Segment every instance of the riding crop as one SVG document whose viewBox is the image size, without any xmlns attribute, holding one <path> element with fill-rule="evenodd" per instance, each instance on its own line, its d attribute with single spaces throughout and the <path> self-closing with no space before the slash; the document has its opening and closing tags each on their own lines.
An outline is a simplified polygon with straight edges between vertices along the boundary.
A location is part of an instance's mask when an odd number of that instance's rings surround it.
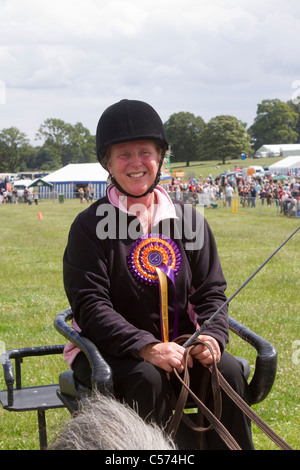
<svg viewBox="0 0 300 470">
<path fill-rule="evenodd" d="M 182 346 L 186 348 L 189 347 L 198 336 L 201 335 L 204 330 L 208 328 L 215 318 L 232 300 L 254 277 L 270 260 L 296 233 L 300 229 L 300 225 L 298 228 L 294 230 L 292 234 L 268 257 L 253 273 L 226 301 L 222 304 L 212 316 L 203 323 L 200 327 Z"/>
<path fill-rule="evenodd" d="M 199 398 L 195 396 L 189 387 L 189 378 L 187 368 L 185 368 L 185 375 L 182 380 L 174 367 L 174 373 L 182 384 L 182 390 L 179 396 L 174 415 L 170 424 L 170 430 L 177 429 L 180 420 L 183 415 L 183 411 L 188 393 L 193 397 L 198 406 L 226 444 L 230 449 L 235 450 L 240 449 L 238 443 L 234 440 L 230 434 L 222 425 L 218 418 L 206 408 Z M 287 450 L 293 450 L 293 448 L 288 444 L 266 424 L 236 392 L 235 392 L 216 368 L 215 361 L 213 357 L 213 365 L 216 370 L 217 381 L 222 389 L 245 414 L 277 445 L 282 449 Z M 190 349 L 199 339 L 198 338 L 205 329 L 212 323 L 215 318 L 229 303 L 253 278 L 270 260 L 296 233 L 300 229 L 300 225 L 254 272 L 223 304 L 209 319 L 205 321 L 197 331 L 184 342 L 183 347 L 185 347 L 187 355 Z M 183 337 L 177 338 L 178 342 L 186 339 Z M 210 372 L 213 372 L 213 368 L 209 368 Z M 203 343 L 209 348 L 209 344 Z"/>
</svg>

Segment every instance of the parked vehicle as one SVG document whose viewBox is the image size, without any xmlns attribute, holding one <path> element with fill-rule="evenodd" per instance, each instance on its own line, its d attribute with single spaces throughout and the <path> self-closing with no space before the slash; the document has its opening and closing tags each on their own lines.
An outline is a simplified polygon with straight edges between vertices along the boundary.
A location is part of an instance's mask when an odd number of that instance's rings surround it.
<svg viewBox="0 0 300 470">
<path fill-rule="evenodd" d="M 242 170 L 244 178 L 245 177 L 249 176 L 253 175 L 255 177 L 261 176 L 262 178 L 265 174 L 265 172 L 262 166 L 251 166 L 247 168 Z"/>
</svg>

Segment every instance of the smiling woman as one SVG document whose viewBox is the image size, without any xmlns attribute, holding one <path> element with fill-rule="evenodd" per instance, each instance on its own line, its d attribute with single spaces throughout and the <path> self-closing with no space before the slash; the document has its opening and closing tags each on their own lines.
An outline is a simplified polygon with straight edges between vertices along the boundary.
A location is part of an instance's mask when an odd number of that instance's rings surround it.
<svg viewBox="0 0 300 470">
<path fill-rule="evenodd" d="M 176 386 L 167 374 L 175 368 L 181 373 L 185 367 L 191 368 L 191 387 L 197 394 L 203 376 L 214 357 L 227 380 L 246 401 L 250 402 L 250 394 L 238 361 L 224 350 L 228 339 L 228 326 L 227 309 L 223 309 L 215 322 L 199 337 L 205 344 L 196 344 L 189 362 L 185 365 L 185 349 L 177 338 L 182 335 L 191 335 L 225 300 L 226 282 L 223 275 L 213 234 L 202 215 L 189 205 L 189 211 L 178 201 L 172 201 L 163 188 L 158 185 L 160 169 L 168 144 L 163 124 L 157 112 L 147 103 L 134 100 L 122 100 L 106 109 L 100 118 L 97 128 L 97 155 L 100 163 L 109 170 L 112 182 L 105 197 L 91 205 L 77 217 L 71 227 L 64 257 L 64 285 L 76 323 L 83 335 L 95 343 L 112 370 L 115 396 L 130 406 L 136 406 L 140 416 L 148 421 L 152 420 L 166 428 L 172 414 L 171 395 L 176 392 Z M 244 415 L 225 399 L 222 422 L 244 450 L 253 448 L 249 424 Z M 65 349 L 65 356 L 77 380 L 89 386 L 91 382 L 91 370 L 86 357 L 70 342 Z M 188 429 L 183 422 L 178 433 L 178 445 L 183 449 L 196 449 L 199 443 L 196 434 L 187 442 Z M 207 436 L 207 449 L 222 449 L 227 447 L 213 430 Z M 107 225 L 107 231 L 98 228 L 107 212 L 111 213 Z M 192 240 L 187 236 L 186 226 L 195 233 Z M 126 237 L 114 236 L 121 231 Z M 213 394 L 208 391 L 209 401 L 213 399 Z M 140 209 L 135 213 L 132 206 Z M 112 224 L 116 230 L 111 233 Z M 132 225 L 136 228 L 133 234 Z"/>
<path fill-rule="evenodd" d="M 126 192 L 135 196 L 139 196 L 147 192 L 155 180 L 158 171 L 161 154 L 161 149 L 158 150 L 153 141 L 137 141 L 135 142 L 129 142 L 112 145 L 108 167 L 110 173 L 113 177 Z M 151 193 L 148 195 L 148 199 Z"/>
</svg>

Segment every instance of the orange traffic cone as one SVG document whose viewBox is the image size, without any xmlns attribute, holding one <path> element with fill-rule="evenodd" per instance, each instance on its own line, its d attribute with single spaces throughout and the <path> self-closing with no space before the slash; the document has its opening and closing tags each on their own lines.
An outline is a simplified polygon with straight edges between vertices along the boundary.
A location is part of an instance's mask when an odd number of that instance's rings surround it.
<svg viewBox="0 0 300 470">
<path fill-rule="evenodd" d="M 43 219 L 42 213 L 40 211 L 38 214 L 38 218 L 39 220 Z"/>
</svg>

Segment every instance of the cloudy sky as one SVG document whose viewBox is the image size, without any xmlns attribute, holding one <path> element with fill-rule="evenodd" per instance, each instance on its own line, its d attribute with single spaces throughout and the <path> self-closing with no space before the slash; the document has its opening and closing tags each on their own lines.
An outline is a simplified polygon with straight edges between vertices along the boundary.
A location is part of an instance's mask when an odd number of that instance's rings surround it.
<svg viewBox="0 0 300 470">
<path fill-rule="evenodd" d="M 159 113 L 165 122 L 173 112 L 188 111 L 202 117 L 207 123 L 212 117 L 222 114 L 233 115 L 251 125 L 256 115 L 257 105 L 264 99 L 278 98 L 286 102 L 300 93 L 300 64 L 299 60 L 300 28 L 300 0 L 28 0 L 0 0 L 0 129 L 16 126 L 33 141 L 37 128 L 48 118 L 58 118 L 73 124 L 80 122 L 94 134 L 99 116 L 106 107 L 123 98 L 139 99 L 149 102 Z"/>
</svg>

